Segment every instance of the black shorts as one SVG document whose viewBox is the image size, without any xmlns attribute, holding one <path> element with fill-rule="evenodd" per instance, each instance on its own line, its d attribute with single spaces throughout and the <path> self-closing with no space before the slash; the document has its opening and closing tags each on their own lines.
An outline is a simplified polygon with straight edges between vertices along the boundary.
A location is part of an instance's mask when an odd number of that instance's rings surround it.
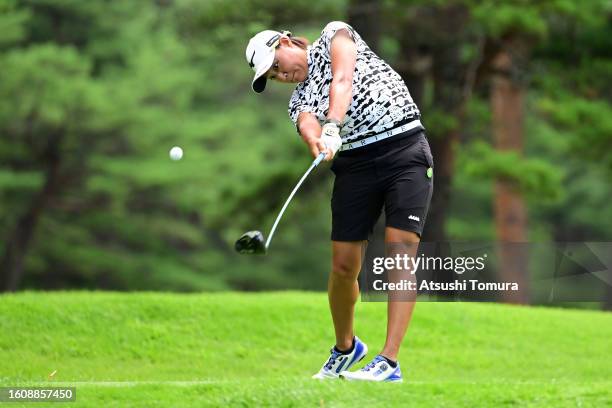
<svg viewBox="0 0 612 408">
<path fill-rule="evenodd" d="M 423 131 L 410 134 L 407 132 L 379 142 L 359 148 L 338 153 L 330 169 L 336 174 L 331 202 L 332 214 L 332 241 L 354 241 L 367 240 L 384 207 L 386 217 L 386 226 L 416 233 L 421 236 L 433 192 L 433 159 L 427 139 Z"/>
</svg>

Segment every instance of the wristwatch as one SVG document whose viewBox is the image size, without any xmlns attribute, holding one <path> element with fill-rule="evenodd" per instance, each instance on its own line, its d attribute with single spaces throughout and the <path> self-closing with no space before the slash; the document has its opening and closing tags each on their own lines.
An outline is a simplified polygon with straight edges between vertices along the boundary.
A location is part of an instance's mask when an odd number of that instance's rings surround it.
<svg viewBox="0 0 612 408">
<path fill-rule="evenodd" d="M 336 124 L 335 125 L 338 127 L 339 131 L 342 127 L 342 123 L 340 121 L 333 119 L 326 119 L 323 124 L 324 125 L 330 123 Z"/>
</svg>

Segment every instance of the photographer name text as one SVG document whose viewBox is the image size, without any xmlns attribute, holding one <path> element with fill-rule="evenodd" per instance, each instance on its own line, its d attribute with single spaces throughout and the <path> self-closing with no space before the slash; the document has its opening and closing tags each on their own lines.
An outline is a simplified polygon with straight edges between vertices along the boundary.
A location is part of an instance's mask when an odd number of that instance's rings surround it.
<svg viewBox="0 0 612 408">
<path fill-rule="evenodd" d="M 441 282 L 422 280 L 417 286 L 417 282 L 404 279 L 397 282 L 386 282 L 381 279 L 372 282 L 372 288 L 377 291 L 467 291 L 519 291 L 519 284 L 515 282 L 481 282 L 475 279 L 467 280 L 456 280 L 452 282 Z"/>
</svg>

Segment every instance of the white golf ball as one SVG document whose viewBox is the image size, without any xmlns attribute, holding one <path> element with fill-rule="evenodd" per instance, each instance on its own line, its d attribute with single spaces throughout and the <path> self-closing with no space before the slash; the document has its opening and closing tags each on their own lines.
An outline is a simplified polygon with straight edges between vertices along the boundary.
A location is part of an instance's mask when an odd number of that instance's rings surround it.
<svg viewBox="0 0 612 408">
<path fill-rule="evenodd" d="M 181 159 L 183 155 L 183 151 L 181 147 L 175 146 L 173 147 L 172 147 L 169 153 L 171 159 L 176 161 Z"/>
</svg>

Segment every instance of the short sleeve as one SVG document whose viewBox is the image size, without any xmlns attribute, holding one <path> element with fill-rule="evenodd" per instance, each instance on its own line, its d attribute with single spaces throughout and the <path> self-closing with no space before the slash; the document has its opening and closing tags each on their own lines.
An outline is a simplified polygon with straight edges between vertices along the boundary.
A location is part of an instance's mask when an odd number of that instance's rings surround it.
<svg viewBox="0 0 612 408">
<path fill-rule="evenodd" d="M 294 123 L 297 130 L 297 123 L 300 113 L 305 112 L 309 112 L 314 113 L 315 109 L 311 107 L 303 101 L 301 97 L 300 98 L 301 93 L 296 90 L 292 95 L 289 104 L 288 112 L 291 119 Z"/>
<path fill-rule="evenodd" d="M 320 40 L 321 44 L 329 55 L 331 48 L 331 41 L 334 36 L 339 30 L 346 29 L 351 36 L 353 41 L 357 42 L 357 37 L 355 32 L 353 28 L 349 25 L 341 21 L 332 21 L 322 30 Z"/>
</svg>

